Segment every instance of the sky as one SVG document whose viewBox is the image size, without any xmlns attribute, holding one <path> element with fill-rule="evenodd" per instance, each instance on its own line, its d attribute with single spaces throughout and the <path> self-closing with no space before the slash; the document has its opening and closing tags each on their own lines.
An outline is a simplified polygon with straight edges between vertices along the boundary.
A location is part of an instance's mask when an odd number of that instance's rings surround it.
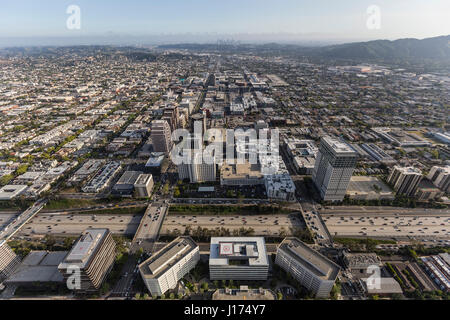
<svg viewBox="0 0 450 320">
<path fill-rule="evenodd" d="M 61 0 L 0 0 L 0 37 L 9 39 L 54 37 L 78 39 L 93 37 L 140 37 L 149 35 L 169 38 L 174 35 L 183 35 L 190 34 L 186 39 L 210 39 L 214 38 L 243 39 L 261 38 L 273 41 L 273 39 L 302 39 L 317 40 L 332 39 L 355 40 L 412 38 L 423 38 L 450 34 L 450 0 L 245 0 Z M 80 30 L 68 30 L 66 22 L 70 15 L 66 12 L 69 5 L 77 5 L 80 9 Z M 371 16 L 366 10 L 372 5 L 376 5 L 380 10 L 378 29 L 368 29 L 367 21 Z"/>
</svg>

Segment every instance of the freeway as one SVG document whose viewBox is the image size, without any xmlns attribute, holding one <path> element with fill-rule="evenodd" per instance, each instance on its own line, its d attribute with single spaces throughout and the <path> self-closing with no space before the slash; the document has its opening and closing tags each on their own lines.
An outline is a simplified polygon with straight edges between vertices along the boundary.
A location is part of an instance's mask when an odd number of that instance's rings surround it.
<svg viewBox="0 0 450 320">
<path fill-rule="evenodd" d="M 40 212 L 45 205 L 47 204 L 48 200 L 42 199 L 37 201 L 29 208 L 15 218 L 11 223 L 4 227 L 0 233 L 0 239 L 8 240 L 18 232 L 19 232 L 24 225 L 33 218 L 36 214 Z"/>
<path fill-rule="evenodd" d="M 392 212 L 381 212 L 373 211 L 355 212 L 344 212 L 322 213 L 322 217 L 330 233 L 335 236 L 358 237 L 369 237 L 421 239 L 450 239 L 450 213 L 433 213 L 423 214 L 419 211 L 413 210 L 412 212 L 399 210 Z"/>
<path fill-rule="evenodd" d="M 18 235 L 26 237 L 31 237 L 34 235 L 44 235 L 48 234 L 57 235 L 79 235 L 86 229 L 91 227 L 98 228 L 109 228 L 113 234 L 130 235 L 134 235 L 139 225 L 142 215 L 120 214 L 121 215 L 111 214 L 103 214 L 99 215 L 81 214 L 53 213 L 42 213 L 30 220 L 28 224 L 24 227 Z"/>
<path fill-rule="evenodd" d="M 293 213 L 288 215 L 276 215 L 246 216 L 239 215 L 231 216 L 219 216 L 173 215 L 169 215 L 162 227 L 161 234 L 168 234 L 169 232 L 178 230 L 182 235 L 189 225 L 194 231 L 199 227 L 213 230 L 217 228 L 222 228 L 229 229 L 230 232 L 237 231 L 242 228 L 252 228 L 255 235 L 274 236 L 279 235 L 283 230 L 285 234 L 289 234 L 291 228 L 304 228 L 305 226 L 302 218 L 297 214 Z"/>
</svg>

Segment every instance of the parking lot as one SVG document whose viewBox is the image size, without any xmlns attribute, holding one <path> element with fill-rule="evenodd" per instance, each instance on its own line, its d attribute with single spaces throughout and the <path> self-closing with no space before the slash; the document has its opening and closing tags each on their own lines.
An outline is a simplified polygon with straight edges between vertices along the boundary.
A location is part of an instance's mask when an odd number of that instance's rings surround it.
<svg viewBox="0 0 450 320">
<path fill-rule="evenodd" d="M 322 214 L 322 217 L 328 229 L 332 236 L 366 236 L 371 237 L 402 238 L 433 239 L 450 239 L 450 214 L 430 214 L 425 216 L 416 214 L 390 214 L 384 215 L 380 213 L 352 214 Z"/>
<path fill-rule="evenodd" d="M 169 215 L 164 222 L 161 232 L 161 234 L 166 234 L 170 231 L 178 230 L 182 233 L 184 232 L 187 226 L 189 226 L 194 230 L 200 226 L 201 228 L 214 229 L 222 227 L 231 231 L 238 230 L 243 227 L 247 229 L 251 228 L 255 231 L 255 235 L 264 235 L 268 236 L 273 235 L 279 235 L 283 229 L 288 235 L 291 227 L 304 227 L 303 219 L 297 214 L 292 214 L 288 215 L 275 215 L 253 216 L 215 216 Z"/>
</svg>

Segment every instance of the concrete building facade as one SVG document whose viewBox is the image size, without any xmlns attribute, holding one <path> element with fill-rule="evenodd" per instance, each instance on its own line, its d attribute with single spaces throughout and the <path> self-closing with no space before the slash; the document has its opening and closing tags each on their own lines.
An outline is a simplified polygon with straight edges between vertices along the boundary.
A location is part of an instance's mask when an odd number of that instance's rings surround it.
<svg viewBox="0 0 450 320">
<path fill-rule="evenodd" d="M 174 289 L 179 281 L 194 268 L 200 259 L 199 246 L 189 237 L 179 237 L 174 240 L 141 264 L 139 266 L 140 273 L 144 282 L 151 294 L 159 296 L 171 289 Z"/>
<path fill-rule="evenodd" d="M 322 199 L 326 201 L 342 201 L 345 196 L 354 170 L 356 166 L 357 158 L 357 153 L 346 144 L 337 140 L 325 136 L 321 141 L 318 154 L 316 160 L 312 178 L 321 195 Z"/>
</svg>

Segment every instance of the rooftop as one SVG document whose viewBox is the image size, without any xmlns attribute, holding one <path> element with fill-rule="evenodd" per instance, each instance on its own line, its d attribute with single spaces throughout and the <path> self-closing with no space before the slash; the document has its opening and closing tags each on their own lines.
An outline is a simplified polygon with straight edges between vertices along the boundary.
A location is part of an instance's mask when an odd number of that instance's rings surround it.
<svg viewBox="0 0 450 320">
<path fill-rule="evenodd" d="M 81 236 L 67 256 L 64 261 L 65 264 L 77 265 L 81 267 L 86 265 L 89 259 L 92 255 L 103 238 L 109 233 L 109 229 L 87 229 Z"/>
<path fill-rule="evenodd" d="M 185 256 L 193 250 L 198 247 L 196 243 L 189 237 L 179 237 L 173 241 L 156 253 L 151 257 L 142 263 L 139 267 L 141 271 L 145 278 L 156 278 L 165 272 L 179 261 Z"/>
<path fill-rule="evenodd" d="M 350 146 L 345 143 L 342 142 L 327 136 L 326 136 L 322 138 L 322 141 L 328 145 L 334 152 L 342 154 L 343 153 L 347 153 L 350 155 L 355 155 L 356 153 Z"/>
<path fill-rule="evenodd" d="M 247 261 L 249 266 L 262 265 L 268 265 L 267 253 L 266 252 L 265 241 L 263 237 L 211 237 L 210 252 L 210 265 L 229 265 L 231 260 L 242 260 Z"/>
<path fill-rule="evenodd" d="M 283 250 L 300 263 L 311 272 L 324 280 L 335 280 L 339 274 L 340 268 L 337 264 L 327 258 L 318 252 L 312 249 L 302 242 L 296 238 L 287 238 L 280 244 L 279 249 Z"/>
</svg>

